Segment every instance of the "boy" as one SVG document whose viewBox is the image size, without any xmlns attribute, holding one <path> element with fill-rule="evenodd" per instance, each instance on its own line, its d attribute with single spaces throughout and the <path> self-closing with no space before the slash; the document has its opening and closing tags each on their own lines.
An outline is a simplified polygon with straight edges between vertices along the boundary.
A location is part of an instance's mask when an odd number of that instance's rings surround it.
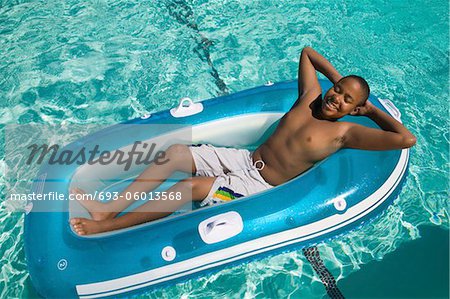
<svg viewBox="0 0 450 299">
<path fill-rule="evenodd" d="M 203 205 L 231 200 L 265 190 L 294 178 L 325 158 L 342 148 L 352 148 L 368 150 L 390 150 L 412 147 L 417 139 L 399 122 L 371 104 L 368 100 L 370 92 L 369 86 L 363 78 L 353 75 L 343 77 L 326 59 L 311 48 L 306 47 L 301 52 L 298 74 L 298 98 L 289 112 L 284 115 L 274 133 L 260 146 L 253 152 L 243 149 L 220 148 L 209 145 L 189 146 L 178 144 L 170 146 L 166 152 L 169 162 L 163 165 L 151 165 L 131 184 L 120 194 L 119 200 L 106 204 L 95 201 L 81 202 L 91 215 L 93 219 L 79 218 L 70 219 L 72 226 L 79 235 L 91 234 L 123 228 L 161 218 L 168 215 L 178 207 L 191 200 L 202 201 Z M 124 200 L 124 193 L 136 194 L 152 191 L 175 171 L 180 171 L 195 174 L 194 177 L 181 181 L 166 191 L 182 194 L 182 199 L 178 201 L 156 201 L 145 204 L 132 212 L 120 217 L 115 217 L 132 202 Z M 368 128 L 351 122 L 336 122 L 345 115 L 364 116 L 371 118 L 381 129 Z M 323 96 L 316 72 L 322 72 L 334 85 Z M 79 188 L 71 192 L 84 193 Z"/>
</svg>

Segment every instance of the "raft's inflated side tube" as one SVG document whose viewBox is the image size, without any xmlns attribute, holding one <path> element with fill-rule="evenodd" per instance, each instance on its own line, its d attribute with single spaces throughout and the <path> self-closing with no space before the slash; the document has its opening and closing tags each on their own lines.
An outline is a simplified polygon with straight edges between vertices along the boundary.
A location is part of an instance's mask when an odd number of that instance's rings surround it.
<svg viewBox="0 0 450 299">
<path fill-rule="evenodd" d="M 37 212 L 41 203 L 37 201 L 25 218 L 25 244 L 27 261 L 32 281 L 37 290 L 42 296 L 50 298 L 92 298 L 125 296 L 173 283 L 254 258 L 311 245 L 355 228 L 382 212 L 396 197 L 406 176 L 409 157 L 409 150 L 379 151 L 366 151 L 345 149 L 336 153 L 293 180 L 266 191 L 224 204 L 209 207 L 120 231 L 91 237 L 81 237 L 74 234 L 69 224 L 68 202 L 62 201 L 52 203 L 53 212 Z M 261 143 L 276 120 L 291 108 L 297 97 L 297 81 L 291 81 L 255 88 L 202 102 L 202 107 L 196 106 L 191 112 L 183 111 L 178 117 L 175 110 L 161 112 L 126 122 L 126 124 L 191 124 L 194 141 L 218 142 L 230 139 L 228 134 L 234 134 L 231 143 L 246 145 Z M 34 191 L 39 193 L 58 192 L 67 194 L 73 179 L 85 166 L 74 165 L 60 169 L 43 167 L 34 185 Z M 123 130 L 125 126 L 113 126 L 77 141 L 68 146 L 73 149 L 100 138 L 116 135 L 118 130 Z M 370 100 L 378 107 L 396 117 L 401 117 L 394 105 L 388 101 L 382 102 L 371 94 Z M 367 117 L 345 117 L 344 121 L 350 121 L 373 127 L 378 127 Z M 329 81 L 320 81 L 324 92 L 332 85 Z M 50 177 L 59 177 L 59 182 L 51 182 Z M 90 186 L 94 189 L 100 186 Z"/>
</svg>

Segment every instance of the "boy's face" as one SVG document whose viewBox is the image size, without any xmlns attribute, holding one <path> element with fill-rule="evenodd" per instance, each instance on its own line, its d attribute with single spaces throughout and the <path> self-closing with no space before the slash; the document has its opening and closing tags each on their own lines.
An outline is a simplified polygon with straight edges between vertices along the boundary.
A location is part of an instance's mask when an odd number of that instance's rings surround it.
<svg viewBox="0 0 450 299">
<path fill-rule="evenodd" d="M 365 97 L 364 93 L 358 81 L 354 79 L 350 78 L 343 78 L 327 91 L 323 98 L 322 103 L 322 115 L 328 118 L 333 119 L 338 119 L 354 111 L 357 107 L 361 105 Z"/>
</svg>

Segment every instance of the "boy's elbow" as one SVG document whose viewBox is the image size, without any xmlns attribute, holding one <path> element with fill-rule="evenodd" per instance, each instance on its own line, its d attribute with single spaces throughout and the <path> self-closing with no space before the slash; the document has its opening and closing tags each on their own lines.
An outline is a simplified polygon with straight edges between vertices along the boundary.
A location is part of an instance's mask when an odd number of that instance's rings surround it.
<svg viewBox="0 0 450 299">
<path fill-rule="evenodd" d="M 417 141 L 416 137 L 412 135 L 413 136 L 411 136 L 404 138 L 404 143 L 403 141 L 404 147 L 405 148 L 409 148 L 415 145 Z"/>
<path fill-rule="evenodd" d="M 301 54 L 307 54 L 310 50 L 311 52 L 312 48 L 308 46 L 307 46 L 303 48 Z"/>
</svg>

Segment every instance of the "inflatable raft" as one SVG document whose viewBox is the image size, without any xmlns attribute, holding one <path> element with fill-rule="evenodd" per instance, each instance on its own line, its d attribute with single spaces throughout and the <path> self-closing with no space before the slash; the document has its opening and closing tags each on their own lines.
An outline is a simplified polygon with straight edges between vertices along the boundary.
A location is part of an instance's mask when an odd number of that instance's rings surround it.
<svg viewBox="0 0 450 299">
<path fill-rule="evenodd" d="M 117 231 L 84 237 L 75 234 L 69 224 L 70 217 L 80 215 L 73 202 L 63 201 L 52 202 L 51 209 L 42 210 L 43 202 L 36 201 L 29 204 L 25 220 L 25 245 L 27 262 L 32 282 L 38 292 L 46 298 L 86 298 L 123 297 L 171 284 L 255 258 L 312 245 L 358 227 L 384 210 L 397 197 L 407 172 L 410 150 L 370 151 L 346 149 L 341 150 L 294 179 L 269 190 L 223 204 L 198 209 L 188 213 L 181 213 L 156 221 Z M 229 95 L 194 103 L 187 99 L 177 108 L 148 115 L 126 122 L 125 125 L 164 124 L 192 126 L 192 143 L 209 143 L 220 146 L 256 147 L 268 137 L 283 114 L 289 110 L 297 98 L 297 80 L 266 85 Z M 33 192 L 42 193 L 57 192 L 67 194 L 70 187 L 79 186 L 92 193 L 101 190 L 119 190 L 143 169 L 138 167 L 124 175 L 123 168 L 105 167 L 95 168 L 95 165 L 74 165 L 61 167 L 43 167 L 33 185 Z M 100 139 L 108 140 L 111 149 L 125 149 L 130 146 L 123 139 L 117 140 L 118 134 L 124 134 L 127 127 L 115 125 L 81 139 L 67 146 L 73 149 Z M 156 140 L 165 146 L 181 141 L 174 138 L 177 127 L 173 129 L 140 131 L 142 140 Z M 389 100 L 381 100 L 370 94 L 370 100 L 375 105 L 400 120 L 400 113 Z M 372 127 L 378 127 L 369 118 L 348 116 L 343 119 Z M 320 81 L 324 92 L 332 85 L 329 81 Z"/>
</svg>

